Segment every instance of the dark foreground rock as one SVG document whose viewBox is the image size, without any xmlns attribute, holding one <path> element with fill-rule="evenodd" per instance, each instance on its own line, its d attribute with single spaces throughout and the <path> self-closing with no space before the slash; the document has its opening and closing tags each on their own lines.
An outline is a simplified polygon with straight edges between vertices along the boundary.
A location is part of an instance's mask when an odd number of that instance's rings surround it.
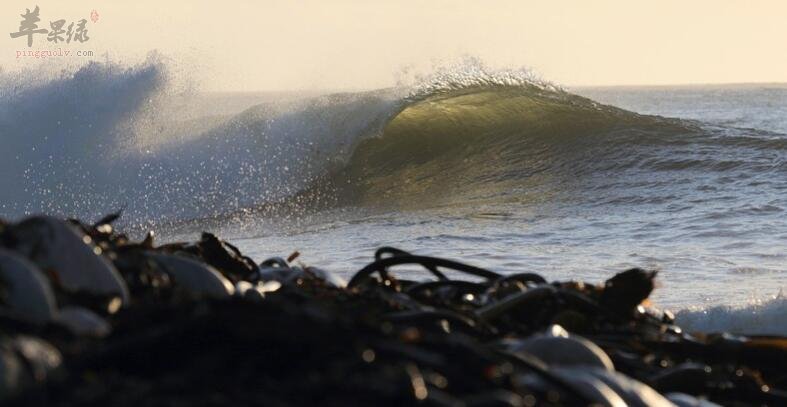
<svg viewBox="0 0 787 407">
<path fill-rule="evenodd" d="M 419 256 L 393 248 L 378 249 L 374 262 L 357 271 L 349 282 L 318 268 L 292 265 L 297 259 L 272 258 L 257 264 L 228 243 L 206 232 L 198 242 L 156 246 L 151 235 L 136 243 L 111 228 L 114 215 L 91 225 L 48 217 L 32 217 L 13 224 L 0 221 L 0 403 L 62 406 L 337 405 L 459 405 L 470 406 L 591 405 L 787 405 L 787 339 L 684 332 L 674 324 L 672 315 L 647 306 L 656 273 L 639 269 L 625 270 L 599 286 L 573 281 L 547 283 L 541 276 L 528 273 L 502 276 L 491 271 L 450 260 Z M 424 269 L 423 282 L 396 278 L 396 269 L 407 265 Z"/>
</svg>

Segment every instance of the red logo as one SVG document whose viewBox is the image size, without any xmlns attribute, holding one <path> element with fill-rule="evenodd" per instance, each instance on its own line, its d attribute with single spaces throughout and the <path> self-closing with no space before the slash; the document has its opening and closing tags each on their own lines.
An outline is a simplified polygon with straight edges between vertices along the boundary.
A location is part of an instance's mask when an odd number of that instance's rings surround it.
<svg viewBox="0 0 787 407">
<path fill-rule="evenodd" d="M 95 23 L 98 21 L 99 17 L 99 16 L 98 12 L 95 9 L 91 11 L 90 18 L 93 23 Z"/>
</svg>

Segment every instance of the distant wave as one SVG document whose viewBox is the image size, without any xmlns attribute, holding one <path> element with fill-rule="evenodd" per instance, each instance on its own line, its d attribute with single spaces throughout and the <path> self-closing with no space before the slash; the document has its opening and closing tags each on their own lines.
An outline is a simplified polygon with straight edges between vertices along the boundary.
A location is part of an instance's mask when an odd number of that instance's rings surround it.
<svg viewBox="0 0 787 407">
<path fill-rule="evenodd" d="M 700 332 L 730 332 L 739 334 L 760 335 L 787 335 L 787 298 L 781 293 L 775 297 L 741 307 L 723 306 L 716 306 L 708 308 L 690 309 L 679 311 L 676 316 L 676 322 L 685 330 L 689 332 L 695 331 Z"/>
</svg>

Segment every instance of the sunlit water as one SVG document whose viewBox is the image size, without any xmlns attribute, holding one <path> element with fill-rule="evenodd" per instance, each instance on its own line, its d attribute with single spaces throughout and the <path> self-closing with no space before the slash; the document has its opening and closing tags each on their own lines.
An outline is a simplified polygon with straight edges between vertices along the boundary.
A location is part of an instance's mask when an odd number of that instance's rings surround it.
<svg viewBox="0 0 787 407">
<path fill-rule="evenodd" d="M 286 254 L 299 249 L 302 262 L 334 270 L 347 276 L 372 259 L 374 249 L 385 244 L 422 254 L 455 258 L 503 272 L 535 271 L 550 279 L 579 279 L 598 282 L 625 268 L 639 266 L 659 269 L 661 286 L 652 297 L 658 305 L 676 308 L 701 305 L 742 305 L 778 294 L 787 283 L 786 240 L 787 176 L 784 149 L 749 148 L 744 142 L 726 145 L 725 137 L 782 138 L 787 127 L 787 90 L 784 86 L 748 87 L 635 88 L 577 89 L 572 91 L 596 100 L 637 112 L 693 119 L 714 134 L 716 138 L 678 146 L 651 146 L 653 160 L 664 159 L 660 170 L 618 169 L 596 174 L 573 186 L 569 196 L 549 202 L 509 202 L 475 205 L 454 205 L 433 209 L 369 214 L 362 210 L 347 209 L 309 217 L 304 226 L 267 224 L 258 231 L 238 235 L 234 241 L 254 258 Z M 708 160 L 708 165 L 689 165 L 694 160 Z"/>
</svg>

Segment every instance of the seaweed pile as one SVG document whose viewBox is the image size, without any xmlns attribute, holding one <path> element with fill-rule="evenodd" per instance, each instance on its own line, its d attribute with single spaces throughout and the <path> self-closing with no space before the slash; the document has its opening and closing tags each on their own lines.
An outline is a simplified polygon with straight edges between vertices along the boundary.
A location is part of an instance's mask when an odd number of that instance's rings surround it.
<svg viewBox="0 0 787 407">
<path fill-rule="evenodd" d="M 499 406 L 565 405 L 640 406 L 787 405 L 787 338 L 682 332 L 669 311 L 659 311 L 647 303 L 657 273 L 637 268 L 623 271 L 598 286 L 576 281 L 550 282 L 532 273 L 506 275 L 446 259 L 421 256 L 389 247 L 379 248 L 373 261 L 347 281 L 323 269 L 294 264 L 297 252 L 286 259 L 275 257 L 258 264 L 229 243 L 205 232 L 197 242 L 155 245 L 152 232 L 141 241 L 132 241 L 111 226 L 118 213 L 92 224 L 37 215 L 14 223 L 0 221 L 0 402 L 50 406 L 225 405 L 416 405 Z M 404 265 L 421 268 L 434 277 L 420 282 L 395 277 L 393 268 Z"/>
</svg>

